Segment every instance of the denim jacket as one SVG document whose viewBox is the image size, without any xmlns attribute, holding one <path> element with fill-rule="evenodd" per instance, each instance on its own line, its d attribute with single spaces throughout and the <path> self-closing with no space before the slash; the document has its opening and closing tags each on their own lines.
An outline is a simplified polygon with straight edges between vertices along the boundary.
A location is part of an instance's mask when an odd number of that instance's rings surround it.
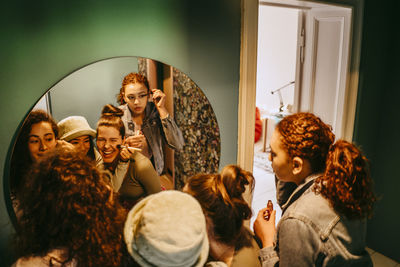
<svg viewBox="0 0 400 267">
<path fill-rule="evenodd" d="M 366 266 L 372 266 L 372 262 L 368 253 L 365 249 L 366 235 L 366 220 L 349 220 L 342 216 L 336 213 L 325 198 L 319 194 L 315 194 L 312 190 L 314 180 L 320 175 L 318 174 L 307 177 L 304 183 L 297 187 L 283 207 L 284 213 L 278 224 L 274 247 L 266 247 L 261 249 L 259 254 L 263 267 L 270 266 Z"/>
<path fill-rule="evenodd" d="M 144 118 L 141 130 L 146 138 L 149 146 L 149 151 L 156 170 L 159 176 L 161 174 L 164 168 L 164 162 L 163 141 L 171 148 L 178 151 L 182 149 L 184 144 L 184 140 L 181 131 L 178 127 L 173 119 L 168 115 L 165 119 L 160 119 L 160 116 L 153 102 L 149 102 L 146 107 L 145 112 L 145 118 Z M 118 107 L 124 111 L 122 118 L 125 128 L 126 136 L 133 135 L 135 130 L 130 110 L 127 104 L 125 104 Z"/>
</svg>

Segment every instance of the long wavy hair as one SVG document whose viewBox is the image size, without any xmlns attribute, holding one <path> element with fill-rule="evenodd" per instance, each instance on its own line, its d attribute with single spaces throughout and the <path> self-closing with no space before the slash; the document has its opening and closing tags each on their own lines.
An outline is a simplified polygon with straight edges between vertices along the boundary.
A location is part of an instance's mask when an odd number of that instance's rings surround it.
<svg viewBox="0 0 400 267">
<path fill-rule="evenodd" d="M 311 113 L 301 112 L 303 113 L 296 113 L 285 117 L 277 124 L 276 128 L 281 136 L 281 141 L 284 148 L 288 153 L 290 158 L 298 157 L 309 160 L 310 162 L 313 173 L 322 172 L 325 168 L 326 158 L 329 148 L 334 141 L 335 137 L 330 126 L 326 124 L 318 117 Z"/>
<path fill-rule="evenodd" d="M 50 114 L 43 110 L 35 110 L 29 113 L 22 126 L 16 141 L 12 155 L 11 161 L 10 176 L 10 187 L 12 194 L 16 194 L 19 190 L 20 186 L 24 184 L 23 179 L 25 175 L 26 169 L 27 171 L 33 162 L 30 155 L 28 144 L 29 135 L 32 129 L 33 125 L 43 122 L 49 123 L 54 133 L 56 139 L 58 135 L 58 129 L 57 124 Z"/>
<path fill-rule="evenodd" d="M 369 174 L 368 161 L 359 149 L 353 144 L 343 140 L 338 140 L 330 149 L 328 155 L 326 169 L 324 175 L 316 179 L 314 189 L 315 192 L 319 193 L 325 197 L 336 211 L 350 219 L 356 219 L 368 218 L 372 217 L 373 205 L 377 199 L 372 190 L 372 181 Z"/>
<path fill-rule="evenodd" d="M 149 94 L 150 90 L 149 89 L 149 84 L 148 79 L 144 75 L 137 73 L 130 73 L 124 77 L 120 91 L 118 95 L 117 96 L 117 102 L 122 105 L 127 103 L 124 101 L 125 86 L 129 84 L 141 83 L 145 85 Z"/>
<path fill-rule="evenodd" d="M 94 162 L 87 157 L 73 150 L 64 147 L 56 149 L 31 168 L 26 184 L 22 189 L 20 200 L 20 206 L 22 213 L 19 222 L 15 244 L 18 257 L 39 256 L 43 257 L 53 249 L 61 249 L 65 254 L 63 265 L 73 260 L 77 262 L 78 266 L 120 266 L 124 252 L 122 236 L 123 226 L 126 215 L 116 198 L 107 179 L 96 167 Z"/>
<path fill-rule="evenodd" d="M 212 220 L 213 226 L 213 235 L 216 240 L 228 245 L 234 246 L 238 249 L 241 247 L 250 245 L 250 237 L 246 229 L 243 225 L 244 221 L 251 218 L 252 213 L 251 209 L 243 197 L 247 185 L 253 192 L 254 184 L 254 178 L 252 174 L 235 165 L 226 165 L 220 174 L 199 174 L 189 178 L 186 184 L 187 192 L 197 199 L 202 207 L 205 214 Z"/>
</svg>

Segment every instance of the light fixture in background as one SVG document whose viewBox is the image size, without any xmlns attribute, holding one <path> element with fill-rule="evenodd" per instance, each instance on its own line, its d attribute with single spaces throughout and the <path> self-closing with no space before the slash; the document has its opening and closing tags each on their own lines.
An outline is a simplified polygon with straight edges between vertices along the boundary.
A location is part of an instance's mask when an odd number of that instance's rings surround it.
<svg viewBox="0 0 400 267">
<path fill-rule="evenodd" d="M 283 111 L 289 111 L 290 113 L 289 106 L 290 105 L 284 105 L 282 96 L 281 91 L 283 89 L 295 83 L 295 81 L 292 81 L 279 88 L 271 91 L 271 95 L 272 94 L 278 93 L 280 104 L 278 112 L 280 114 L 285 112 Z"/>
</svg>

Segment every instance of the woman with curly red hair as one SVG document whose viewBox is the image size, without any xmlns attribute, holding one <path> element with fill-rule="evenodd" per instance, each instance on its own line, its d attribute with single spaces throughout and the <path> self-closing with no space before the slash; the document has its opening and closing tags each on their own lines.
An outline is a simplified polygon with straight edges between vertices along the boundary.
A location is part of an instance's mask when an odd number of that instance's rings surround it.
<svg viewBox="0 0 400 267">
<path fill-rule="evenodd" d="M 138 73 L 130 73 L 124 77 L 117 99 L 121 106 L 118 106 L 123 112 L 122 120 L 125 126 L 126 144 L 132 147 L 141 148 L 142 154 L 149 158 L 158 174 L 161 175 L 164 169 L 164 152 L 163 145 L 165 144 L 177 151 L 182 150 L 184 143 L 182 133 L 172 117 L 169 114 L 165 106 L 166 96 L 160 89 L 151 89 L 146 77 Z"/>
<path fill-rule="evenodd" d="M 261 266 L 257 256 L 258 246 L 251 231 L 244 226 L 244 221 L 250 219 L 252 214 L 251 209 L 243 197 L 246 187 L 250 187 L 253 191 L 254 179 L 252 174 L 235 165 L 228 165 L 223 168 L 220 174 L 199 174 L 189 178 L 183 190 L 191 195 L 198 200 L 206 217 L 207 230 L 210 247 L 209 257 L 211 261 L 221 261 L 232 267 L 237 266 L 244 266 L 251 267 Z"/>
<path fill-rule="evenodd" d="M 20 257 L 14 266 L 120 266 L 127 262 L 124 259 L 125 251 L 122 238 L 123 225 L 126 215 L 125 211 L 118 203 L 106 178 L 96 167 L 94 162 L 72 148 L 65 147 L 56 149 L 31 168 L 28 177 L 20 195 L 20 206 L 23 211 L 18 223 L 16 241 L 17 256 Z"/>
<path fill-rule="evenodd" d="M 257 218 L 254 224 L 254 231 L 261 241 L 263 247 L 259 253 L 263 266 L 372 266 L 371 258 L 365 249 L 366 229 L 366 219 L 372 215 L 372 208 L 376 199 L 372 190 L 372 182 L 368 172 L 367 160 L 356 146 L 344 140 L 340 140 L 333 144 L 335 138 L 330 127 L 323 122 L 316 116 L 310 113 L 298 113 L 283 118 L 278 124 L 271 138 L 270 145 L 270 158 L 274 172 L 279 180 L 287 182 L 294 182 L 297 187 L 282 208 L 282 217 L 277 227 L 275 237 L 275 212 L 266 208 L 259 211 Z"/>
</svg>

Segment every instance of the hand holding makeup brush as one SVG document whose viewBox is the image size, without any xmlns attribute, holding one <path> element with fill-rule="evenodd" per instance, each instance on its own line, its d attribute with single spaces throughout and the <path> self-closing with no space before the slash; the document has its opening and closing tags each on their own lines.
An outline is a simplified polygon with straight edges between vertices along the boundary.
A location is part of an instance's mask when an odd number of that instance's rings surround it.
<svg viewBox="0 0 400 267">
<path fill-rule="evenodd" d="M 273 246 L 274 237 L 275 233 L 275 220 L 276 212 L 277 211 L 273 210 L 273 206 L 272 201 L 269 200 L 267 206 L 259 211 L 256 219 L 253 226 L 254 232 L 256 236 L 260 241 L 262 243 L 262 247 L 266 247 Z"/>
<path fill-rule="evenodd" d="M 142 150 L 140 152 L 144 155 L 149 158 L 150 156 L 149 151 L 149 147 L 146 138 L 141 131 L 139 134 L 132 136 L 127 137 L 125 140 L 124 144 L 125 146 L 134 148 Z"/>
</svg>

